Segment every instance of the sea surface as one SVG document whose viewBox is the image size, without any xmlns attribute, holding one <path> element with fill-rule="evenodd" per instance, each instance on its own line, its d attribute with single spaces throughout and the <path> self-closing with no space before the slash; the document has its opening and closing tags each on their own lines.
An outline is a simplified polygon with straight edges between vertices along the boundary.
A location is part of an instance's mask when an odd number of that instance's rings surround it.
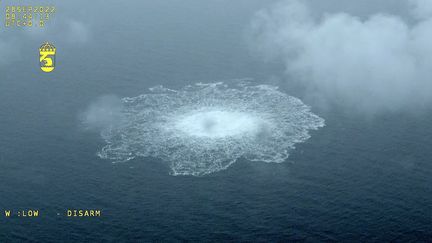
<svg viewBox="0 0 432 243">
<path fill-rule="evenodd" d="M 387 113 L 372 117 L 367 117 L 339 106 L 322 106 L 310 103 L 313 112 L 325 119 L 326 126 L 310 133 L 312 138 L 298 145 L 284 164 L 253 162 L 241 159 L 225 170 L 204 176 L 171 176 L 168 164 L 156 158 L 136 158 L 127 162 L 114 164 L 95 155 L 105 144 L 98 131 L 85 130 L 78 116 L 98 97 L 111 94 L 120 97 L 132 97 L 148 92 L 148 88 L 156 85 L 177 88 L 198 82 L 212 82 L 251 77 L 257 84 L 277 85 L 287 94 L 303 99 L 308 95 L 284 75 L 283 64 L 276 62 L 266 62 L 249 51 L 245 31 L 255 12 L 269 5 L 272 1 L 225 1 L 156 1 L 121 3 L 99 1 L 89 4 L 57 3 L 56 23 L 66 25 L 55 29 L 60 33 L 67 30 L 67 19 L 78 19 L 84 23 L 86 34 L 75 41 L 66 35 L 49 32 L 40 34 L 13 30 L 0 30 L 0 37 L 10 41 L 16 40 L 17 57 L 0 67 L 0 242 L 27 241 L 33 242 L 86 241 L 138 242 L 153 241 L 286 241 L 405 242 L 409 241 L 426 242 L 432 240 L 432 111 Z M 38 63 L 38 47 L 47 39 L 57 46 L 57 68 L 52 74 L 41 73 Z M 67 218 L 66 209 L 102 209 L 102 218 Z M 4 217 L 3 210 L 23 210 L 39 209 L 40 217 Z"/>
</svg>

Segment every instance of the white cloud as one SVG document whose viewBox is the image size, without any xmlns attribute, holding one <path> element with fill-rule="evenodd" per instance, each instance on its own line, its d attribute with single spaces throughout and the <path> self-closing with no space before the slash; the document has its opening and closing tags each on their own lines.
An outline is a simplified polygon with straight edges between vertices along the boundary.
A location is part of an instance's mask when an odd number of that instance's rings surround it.
<svg viewBox="0 0 432 243">
<path fill-rule="evenodd" d="M 75 20 L 71 20 L 67 23 L 68 27 L 67 31 L 68 39 L 71 42 L 84 43 L 88 41 L 89 37 L 89 32 L 87 27 L 82 22 Z"/>
<path fill-rule="evenodd" d="M 90 33 L 88 25 L 78 20 L 74 19 L 63 19 L 47 24 L 44 28 L 37 27 L 33 27 L 23 28 L 24 31 L 30 38 L 35 39 L 42 41 L 46 40 L 48 35 L 52 41 L 59 42 L 57 41 L 64 42 L 71 44 L 80 44 L 88 42 L 90 39 Z"/>
<path fill-rule="evenodd" d="M 410 0 L 417 17 L 422 17 L 415 23 L 410 25 L 397 16 L 378 13 L 364 20 L 346 13 L 340 13 L 323 15 L 319 22 L 311 16 L 309 7 L 299 1 L 292 0 L 278 4 L 269 9 L 260 11 L 252 23 L 251 31 L 254 48 L 265 57 L 270 59 L 281 58 L 286 65 L 287 73 L 306 85 L 311 95 L 320 97 L 330 102 L 342 102 L 359 110 L 374 113 L 384 110 L 399 110 L 415 106 L 432 104 L 432 19 L 427 11 L 421 12 L 417 9 L 432 10 L 432 0 Z"/>
<path fill-rule="evenodd" d="M 432 5 L 431 0 L 409 0 L 409 2 L 411 5 L 413 14 L 417 17 L 423 19 L 432 17 Z"/>
<path fill-rule="evenodd" d="M 106 95 L 100 97 L 88 107 L 85 111 L 80 114 L 80 118 L 83 123 L 89 128 L 97 129 L 101 129 L 116 125 L 117 125 L 123 120 L 122 113 L 123 106 L 120 99 L 118 97 L 111 95 Z"/>
<path fill-rule="evenodd" d="M 11 64 L 13 62 L 19 59 L 21 54 L 20 55 L 21 52 L 19 48 L 17 48 L 15 44 L 10 40 L 4 40 L 0 39 L 0 66 Z"/>
</svg>

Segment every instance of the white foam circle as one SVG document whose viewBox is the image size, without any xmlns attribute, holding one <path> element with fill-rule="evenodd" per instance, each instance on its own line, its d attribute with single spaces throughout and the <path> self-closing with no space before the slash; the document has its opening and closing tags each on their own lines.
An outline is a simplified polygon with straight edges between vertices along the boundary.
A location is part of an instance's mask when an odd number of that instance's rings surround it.
<svg viewBox="0 0 432 243">
<path fill-rule="evenodd" d="M 295 144 L 307 140 L 310 136 L 308 131 L 324 126 L 324 120 L 311 112 L 309 107 L 304 104 L 298 99 L 280 92 L 276 86 L 264 85 L 253 86 L 245 82 L 238 82 L 237 86 L 229 86 L 223 83 L 199 84 L 191 85 L 179 90 L 172 90 L 159 86 L 150 89 L 150 93 L 131 98 L 123 98 L 123 112 L 124 122 L 120 125 L 106 129 L 101 133 L 107 144 L 98 154 L 102 158 L 111 159 L 117 162 L 125 161 L 138 157 L 156 157 L 170 163 L 170 167 L 173 175 L 194 175 L 199 176 L 226 169 L 240 157 L 253 161 L 274 162 L 283 162 L 289 155 L 289 151 L 293 149 Z"/>
</svg>

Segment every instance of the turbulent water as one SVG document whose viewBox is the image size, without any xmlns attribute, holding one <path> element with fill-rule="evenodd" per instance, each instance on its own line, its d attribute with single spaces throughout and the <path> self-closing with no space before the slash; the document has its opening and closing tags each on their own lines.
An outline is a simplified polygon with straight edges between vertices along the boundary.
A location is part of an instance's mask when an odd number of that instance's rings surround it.
<svg viewBox="0 0 432 243">
<path fill-rule="evenodd" d="M 131 98 L 122 98 L 123 108 L 122 112 L 123 122 L 119 125 L 105 129 L 102 134 L 107 144 L 99 153 L 100 158 L 111 159 L 117 162 L 127 161 L 139 156 L 145 157 L 149 156 L 161 159 L 166 162 L 170 163 L 171 175 L 194 175 L 199 176 L 226 169 L 239 158 L 243 157 L 251 161 L 275 162 L 279 163 L 284 161 L 295 144 L 307 140 L 310 136 L 308 131 L 324 127 L 324 120 L 311 112 L 309 107 L 296 98 L 279 91 L 277 87 L 268 85 L 252 85 L 247 82 L 243 81 L 233 86 L 222 83 L 198 84 L 187 86 L 179 90 L 174 90 L 158 86 L 150 89 L 149 93 Z"/>
</svg>

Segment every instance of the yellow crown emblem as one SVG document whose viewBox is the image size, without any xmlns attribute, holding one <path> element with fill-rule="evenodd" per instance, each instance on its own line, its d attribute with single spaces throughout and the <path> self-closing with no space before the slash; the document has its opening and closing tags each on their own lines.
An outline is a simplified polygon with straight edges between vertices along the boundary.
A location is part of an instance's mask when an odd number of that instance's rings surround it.
<svg viewBox="0 0 432 243">
<path fill-rule="evenodd" d="M 48 42 L 46 42 L 42 45 L 41 46 L 39 50 L 41 52 L 55 52 L 56 50 L 55 46 L 52 44 Z"/>
<path fill-rule="evenodd" d="M 51 72 L 54 70 L 55 66 L 55 59 L 56 49 L 53 44 L 49 43 L 50 42 L 46 42 L 39 47 L 40 60 L 39 58 L 40 63 L 40 67 L 42 71 L 47 72 Z"/>
</svg>

